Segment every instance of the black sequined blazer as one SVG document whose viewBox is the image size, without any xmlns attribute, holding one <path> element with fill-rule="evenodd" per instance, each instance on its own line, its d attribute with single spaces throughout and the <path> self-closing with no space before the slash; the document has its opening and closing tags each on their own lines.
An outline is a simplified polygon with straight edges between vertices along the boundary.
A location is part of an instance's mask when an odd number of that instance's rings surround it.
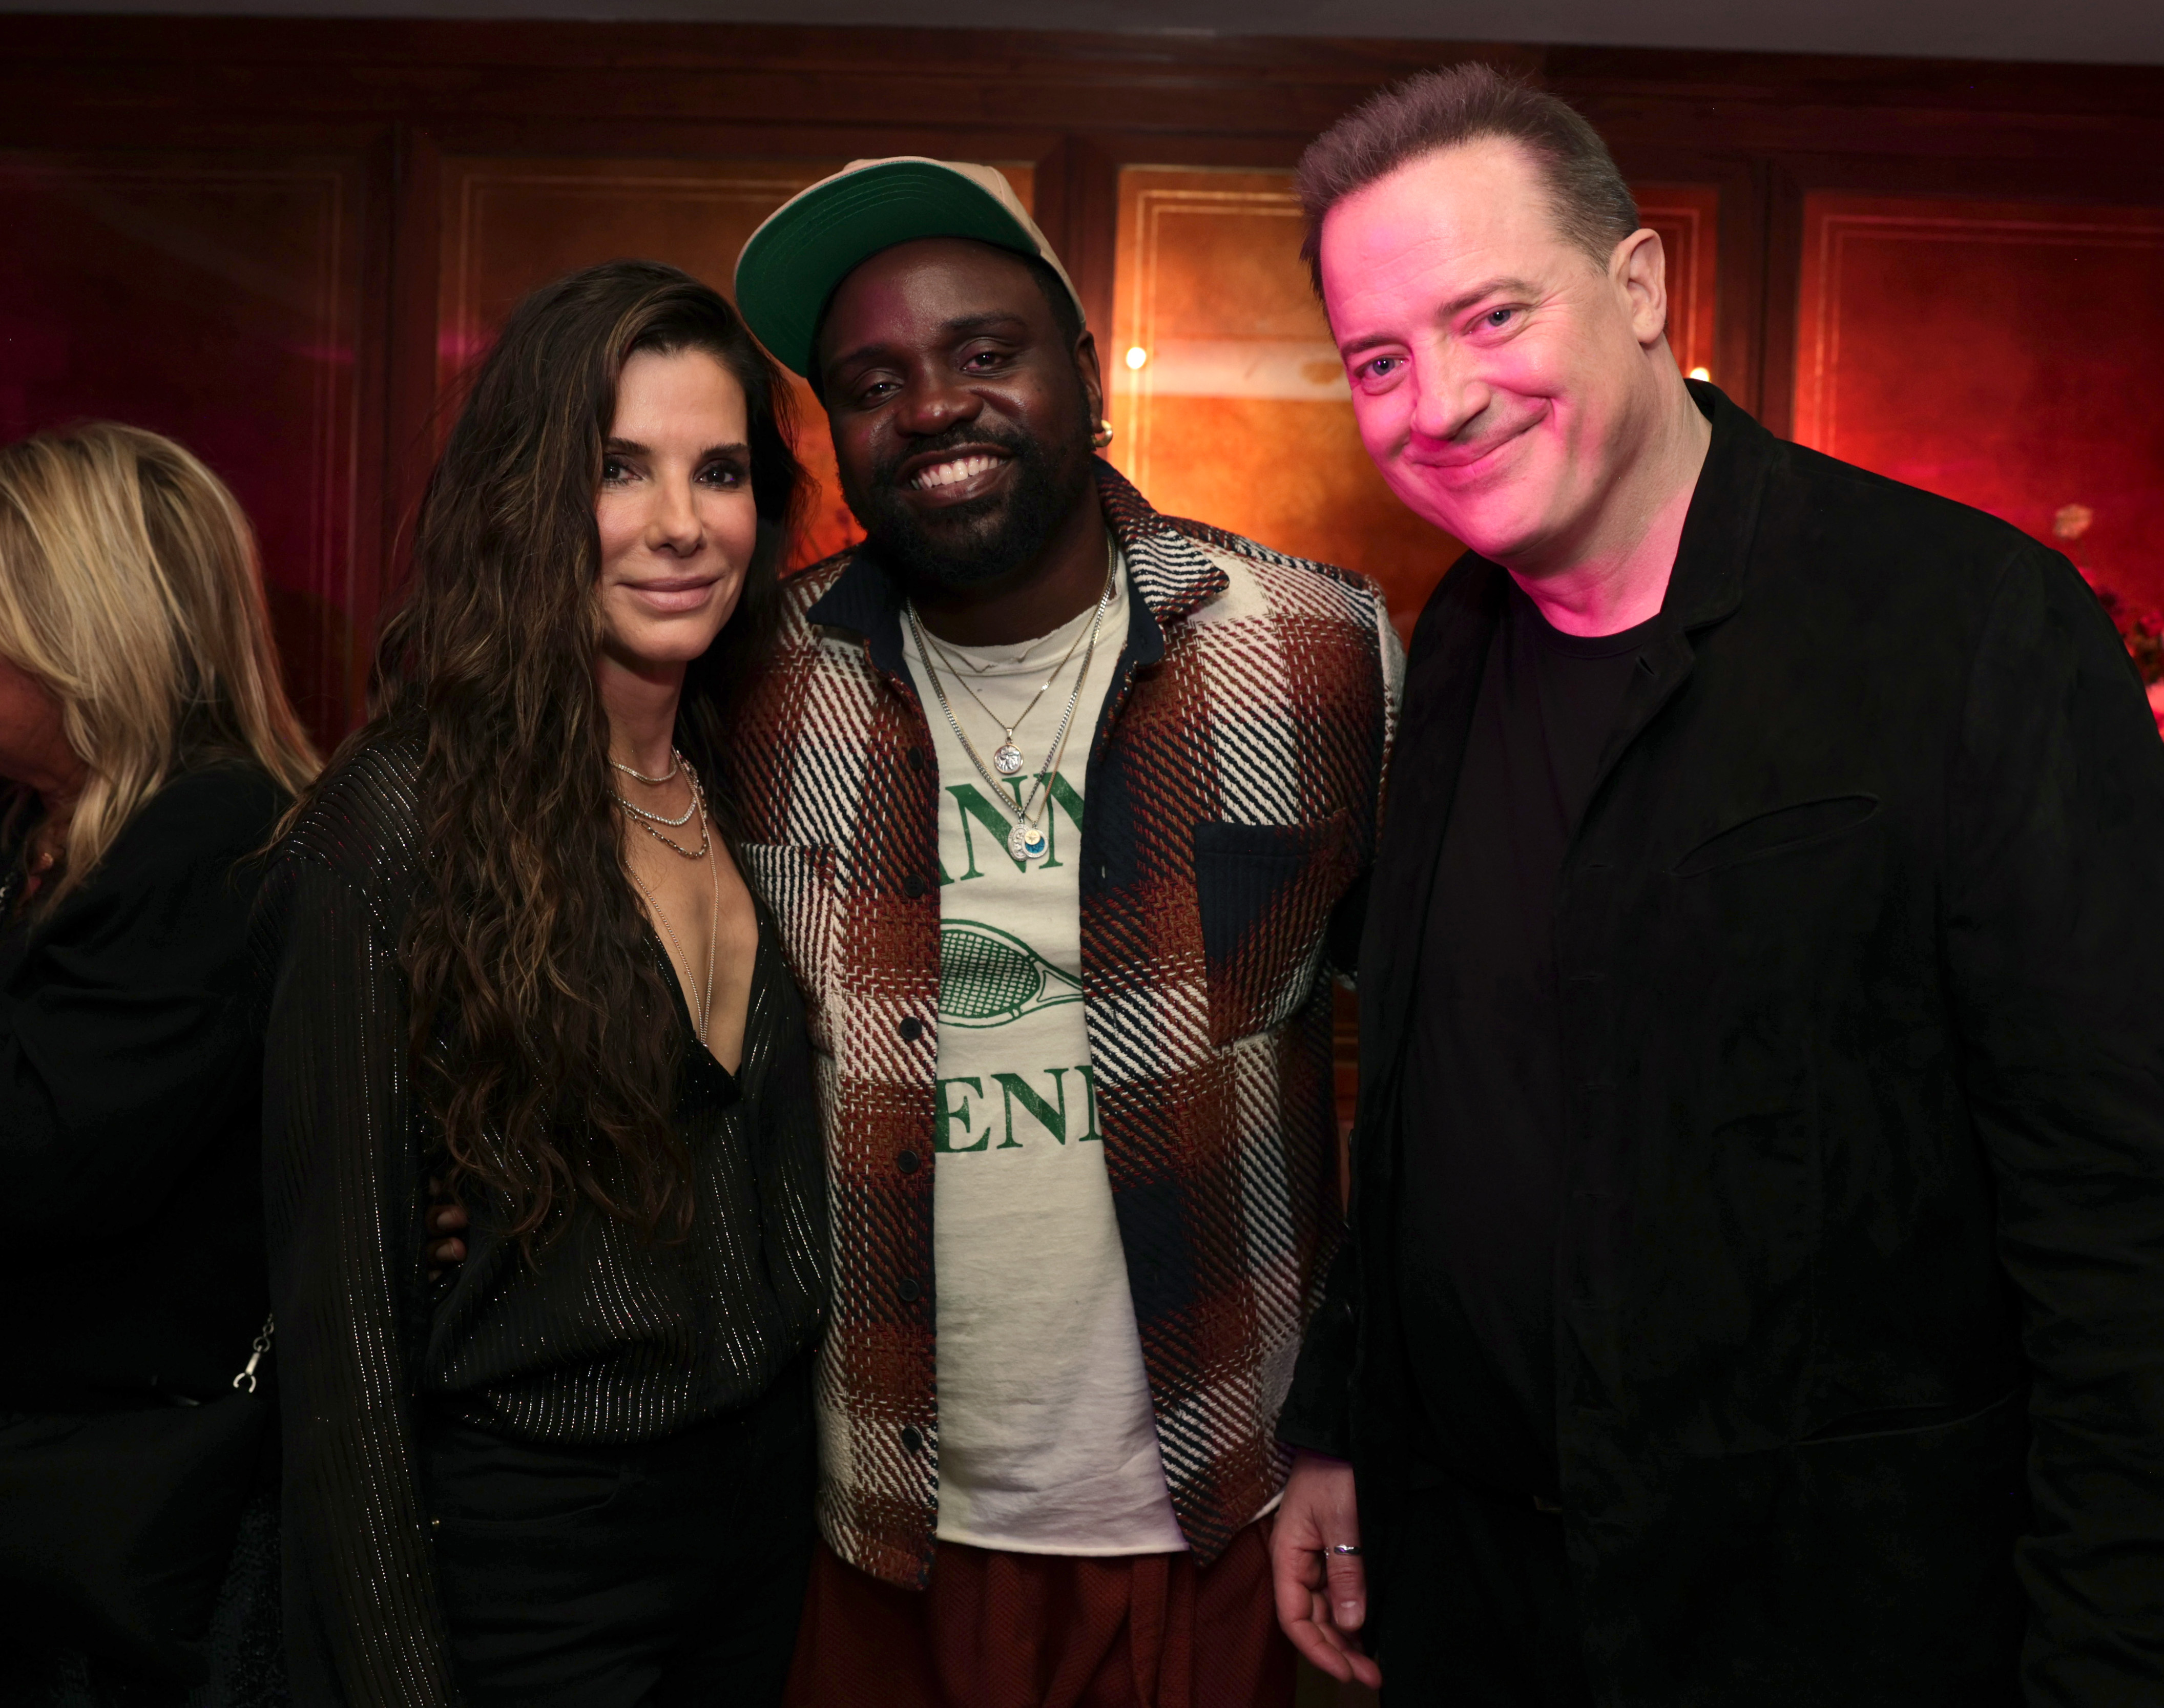
<svg viewBox="0 0 2164 1708">
<path fill-rule="evenodd" d="M 418 855 L 420 735 L 415 731 L 364 744 L 341 764 L 273 859 L 256 933 L 269 985 L 265 1083 L 265 1180 L 284 1411 L 286 1612 L 296 1701 L 433 1708 L 455 1700 L 413 1444 L 423 1408 L 517 1438 L 585 1443 L 649 1441 L 748 1404 L 820 1332 L 826 1311 L 827 1226 L 821 1153 L 802 1006 L 764 910 L 743 1061 L 733 1075 L 694 1044 L 675 977 L 664 976 L 686 1043 L 674 1117 L 697 1171 L 695 1222 L 686 1241 L 649 1241 L 585 1206 L 537 1263 L 489 1231 L 486 1206 L 476 1206 L 470 1258 L 447 1284 L 428 1281 L 422 1252 L 432 1123 L 412 1092 L 407 987 L 397 958 Z"/>
</svg>

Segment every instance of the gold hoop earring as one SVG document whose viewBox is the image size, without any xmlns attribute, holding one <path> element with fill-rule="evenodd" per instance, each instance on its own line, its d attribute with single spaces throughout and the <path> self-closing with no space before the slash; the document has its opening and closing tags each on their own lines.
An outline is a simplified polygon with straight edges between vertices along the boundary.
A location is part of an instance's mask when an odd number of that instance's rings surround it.
<svg viewBox="0 0 2164 1708">
<path fill-rule="evenodd" d="M 1109 446 L 1114 438 L 1114 429 L 1109 420 L 1102 420 L 1091 437 L 1091 443 L 1095 448 L 1100 450 Z"/>
</svg>

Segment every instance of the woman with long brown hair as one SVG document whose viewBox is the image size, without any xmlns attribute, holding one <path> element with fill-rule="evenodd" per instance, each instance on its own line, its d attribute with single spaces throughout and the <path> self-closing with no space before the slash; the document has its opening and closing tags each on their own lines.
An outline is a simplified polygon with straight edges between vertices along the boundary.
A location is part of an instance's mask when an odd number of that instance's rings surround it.
<svg viewBox="0 0 2164 1708">
<path fill-rule="evenodd" d="M 527 298 L 482 365 L 423 502 L 409 587 L 378 657 L 378 710 L 297 812 L 269 883 L 278 966 L 266 1043 L 265 1140 L 274 1293 L 285 1359 L 288 1648 L 298 1703 L 609 1705 L 779 1699 L 812 1542 L 812 1457 L 805 1353 L 824 1317 L 825 1207 L 802 1010 L 773 932 L 730 857 L 727 802 L 706 792 L 735 696 L 760 654 L 801 481 L 775 373 L 722 297 L 672 268 L 625 261 L 575 274 Z M 424 1228 L 429 1177 L 447 1179 L 474 1229 L 455 1275 L 430 1283 Z"/>
<path fill-rule="evenodd" d="M 268 1701 L 276 1645 L 275 1491 L 264 1464 L 271 1437 L 260 1171 L 260 1033 L 254 1022 L 248 930 L 264 843 L 318 762 L 281 686 L 252 530 L 232 494 L 205 465 L 173 441 L 129 426 L 96 423 L 0 448 L 0 1700 L 23 1708 L 99 1704 Z"/>
</svg>

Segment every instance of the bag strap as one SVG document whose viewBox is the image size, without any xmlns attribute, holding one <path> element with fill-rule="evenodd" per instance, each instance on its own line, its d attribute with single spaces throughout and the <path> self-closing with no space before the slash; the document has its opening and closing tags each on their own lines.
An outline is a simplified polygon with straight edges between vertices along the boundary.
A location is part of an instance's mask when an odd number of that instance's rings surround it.
<svg viewBox="0 0 2164 1708">
<path fill-rule="evenodd" d="M 262 1359 L 270 1350 L 275 1330 L 275 1315 L 270 1315 L 252 1343 L 250 1356 L 242 1371 L 233 1379 L 232 1385 L 234 1390 L 253 1394 L 257 1389 L 257 1369 Z"/>
</svg>

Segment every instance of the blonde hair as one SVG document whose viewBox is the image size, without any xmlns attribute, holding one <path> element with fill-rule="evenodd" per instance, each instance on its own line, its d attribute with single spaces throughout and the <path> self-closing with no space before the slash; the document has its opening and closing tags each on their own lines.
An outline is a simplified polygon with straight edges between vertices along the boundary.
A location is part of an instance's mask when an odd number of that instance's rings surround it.
<svg viewBox="0 0 2164 1708">
<path fill-rule="evenodd" d="M 232 493 L 201 461 L 170 439 L 118 423 L 95 423 L 0 447 L 0 654 L 42 684 L 60 702 L 66 740 L 87 775 L 67 828 L 63 867 L 39 905 L 46 909 L 88 878 L 136 812 L 180 768 L 218 757 L 252 759 L 290 791 L 305 787 L 320 763 L 282 688 L 253 531 Z"/>
</svg>

